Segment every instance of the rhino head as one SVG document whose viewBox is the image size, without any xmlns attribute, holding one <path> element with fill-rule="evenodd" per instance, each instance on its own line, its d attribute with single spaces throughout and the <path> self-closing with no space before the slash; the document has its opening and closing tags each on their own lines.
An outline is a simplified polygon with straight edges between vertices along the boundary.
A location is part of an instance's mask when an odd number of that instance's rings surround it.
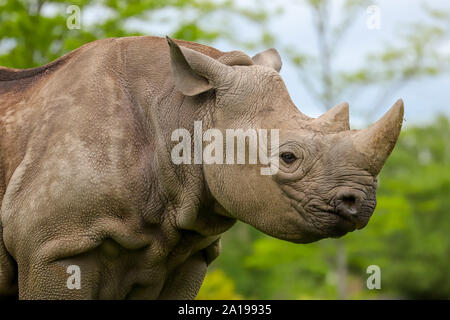
<svg viewBox="0 0 450 320">
<path fill-rule="evenodd" d="M 191 49 L 180 47 L 168 37 L 170 50 L 172 75 L 176 89 L 196 103 L 195 110 L 206 109 L 204 118 L 208 125 L 223 131 L 232 128 L 250 128 L 279 129 L 278 170 L 274 175 L 260 175 L 260 165 L 250 164 L 233 165 L 221 164 L 202 164 L 202 171 L 207 188 L 215 200 L 216 210 L 222 215 L 243 221 L 272 236 L 297 243 L 307 243 L 327 237 L 338 237 L 367 225 L 376 205 L 377 176 L 396 143 L 401 129 L 403 118 L 403 103 L 400 99 L 377 123 L 364 130 L 350 130 L 348 104 L 343 102 L 318 118 L 311 118 L 301 113 L 292 101 L 280 75 L 281 59 L 276 50 L 270 49 L 251 58 L 244 53 L 235 51 L 216 59 Z"/>
</svg>

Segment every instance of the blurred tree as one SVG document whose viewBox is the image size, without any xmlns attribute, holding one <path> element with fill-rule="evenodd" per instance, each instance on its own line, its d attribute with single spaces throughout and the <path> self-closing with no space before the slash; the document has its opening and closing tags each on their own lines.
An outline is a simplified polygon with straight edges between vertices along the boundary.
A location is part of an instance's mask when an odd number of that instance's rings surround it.
<svg viewBox="0 0 450 320">
<path fill-rule="evenodd" d="M 345 37 L 361 16 L 365 17 L 366 9 L 371 7 L 377 1 L 361 0 L 349 0 L 341 1 L 341 6 L 329 0 L 298 0 L 298 2 L 307 4 L 313 17 L 313 29 L 317 45 L 315 53 L 307 53 L 296 47 L 289 46 L 285 48 L 291 60 L 299 69 L 300 80 L 314 100 L 326 111 L 342 100 L 355 99 L 371 90 L 376 89 L 378 94 L 373 103 L 359 111 L 370 117 L 376 113 L 378 107 L 384 103 L 386 99 L 392 99 L 393 94 L 412 80 L 428 76 L 434 76 L 450 71 L 450 54 L 437 49 L 448 42 L 450 12 L 430 8 L 424 3 L 422 7 L 425 18 L 420 22 L 415 22 L 400 27 L 394 41 L 386 43 L 378 51 L 368 54 L 363 65 L 347 66 L 343 69 L 339 69 L 337 61 L 345 44 Z M 339 13 L 337 18 L 333 9 Z"/>
<path fill-rule="evenodd" d="M 238 5 L 236 0 L 215 1 L 211 0 L 130 0 L 75 0 L 71 1 L 57 0 L 0 0 L 0 65 L 9 67 L 26 68 L 42 65 L 86 43 L 100 38 L 135 35 L 143 35 L 137 28 L 131 28 L 133 24 L 156 26 L 152 35 L 158 35 L 157 22 L 172 26 L 167 32 L 174 37 L 180 39 L 210 43 L 219 38 L 234 42 L 239 42 L 239 34 L 235 29 L 232 23 L 235 19 L 243 19 L 252 24 L 256 24 L 259 31 L 259 37 L 252 40 L 257 43 L 270 41 L 271 37 L 264 28 L 266 13 L 259 9 L 246 9 Z M 81 29 L 68 29 L 66 21 L 72 13 L 66 11 L 70 5 L 78 5 L 81 11 Z M 253 43 L 243 42 L 242 45 L 250 45 Z M 92 19 L 86 19 L 90 15 Z"/>
</svg>

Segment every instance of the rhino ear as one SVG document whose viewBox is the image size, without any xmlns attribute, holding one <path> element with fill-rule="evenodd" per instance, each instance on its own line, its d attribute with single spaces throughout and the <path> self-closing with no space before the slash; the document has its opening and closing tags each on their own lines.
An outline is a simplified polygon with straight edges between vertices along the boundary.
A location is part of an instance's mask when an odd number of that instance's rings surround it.
<svg viewBox="0 0 450 320">
<path fill-rule="evenodd" d="M 252 57 L 252 61 L 253 60 L 255 64 L 268 66 L 274 69 L 278 72 L 280 72 L 282 65 L 281 57 L 280 56 L 277 50 L 273 48 L 271 48 L 259 53 Z"/>
<path fill-rule="evenodd" d="M 172 77 L 174 81 L 176 88 L 186 95 L 191 96 L 197 95 L 219 86 L 224 82 L 229 70 L 225 70 L 229 67 L 210 57 L 199 52 L 185 47 L 181 48 L 174 40 L 166 36 L 170 50 L 170 61 Z"/>
</svg>

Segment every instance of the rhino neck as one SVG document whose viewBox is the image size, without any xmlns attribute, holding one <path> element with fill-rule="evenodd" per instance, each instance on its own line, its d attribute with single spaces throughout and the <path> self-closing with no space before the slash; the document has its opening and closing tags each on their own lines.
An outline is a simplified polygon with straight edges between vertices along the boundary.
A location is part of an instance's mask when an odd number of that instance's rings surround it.
<svg viewBox="0 0 450 320">
<path fill-rule="evenodd" d="M 111 59 L 119 72 L 124 89 L 130 96 L 138 113 L 142 114 L 145 130 L 150 148 L 149 152 L 153 152 L 151 164 L 158 195 L 167 216 L 174 217 L 175 225 L 179 229 L 195 231 L 204 235 L 220 234 L 231 226 L 234 221 L 214 213 L 214 202 L 207 189 L 203 175 L 202 165 L 175 165 L 171 159 L 171 148 L 177 143 L 171 142 L 171 134 L 175 129 L 184 128 L 192 133 L 195 120 L 201 120 L 205 130 L 211 126 L 212 92 L 208 92 L 197 97 L 186 97 L 175 89 L 171 76 L 167 42 L 163 39 L 152 37 L 120 38 L 114 42 L 114 59 Z M 219 56 L 221 52 L 212 48 L 191 43 L 185 44 L 214 57 Z"/>
<path fill-rule="evenodd" d="M 171 148 L 177 143 L 170 140 L 173 130 L 182 128 L 188 130 L 193 138 L 194 130 L 194 121 L 202 121 L 204 131 L 212 126 L 211 113 L 199 110 L 211 110 L 212 97 L 206 95 L 198 100 L 193 98 L 187 98 L 174 90 L 165 96 L 159 96 L 155 95 L 147 106 L 147 115 L 149 131 L 151 138 L 155 145 L 156 168 L 161 196 L 170 215 L 174 216 L 176 227 L 180 229 L 194 231 L 204 236 L 210 236 L 219 235 L 227 230 L 234 224 L 236 220 L 221 215 L 214 200 L 209 191 L 204 178 L 202 164 L 187 164 L 175 165 L 171 158 Z"/>
</svg>

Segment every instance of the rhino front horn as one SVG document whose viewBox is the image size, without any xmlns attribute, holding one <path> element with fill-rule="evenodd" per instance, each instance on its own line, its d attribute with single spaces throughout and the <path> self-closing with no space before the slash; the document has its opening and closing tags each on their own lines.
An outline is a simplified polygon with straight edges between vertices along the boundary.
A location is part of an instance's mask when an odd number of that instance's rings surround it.
<svg viewBox="0 0 450 320">
<path fill-rule="evenodd" d="M 378 174 L 396 144 L 402 126 L 404 110 L 403 100 L 399 99 L 382 118 L 368 128 L 357 132 L 354 136 L 353 141 L 355 149 L 364 155 L 365 155 L 369 165 L 369 172 L 374 175 Z"/>
</svg>

